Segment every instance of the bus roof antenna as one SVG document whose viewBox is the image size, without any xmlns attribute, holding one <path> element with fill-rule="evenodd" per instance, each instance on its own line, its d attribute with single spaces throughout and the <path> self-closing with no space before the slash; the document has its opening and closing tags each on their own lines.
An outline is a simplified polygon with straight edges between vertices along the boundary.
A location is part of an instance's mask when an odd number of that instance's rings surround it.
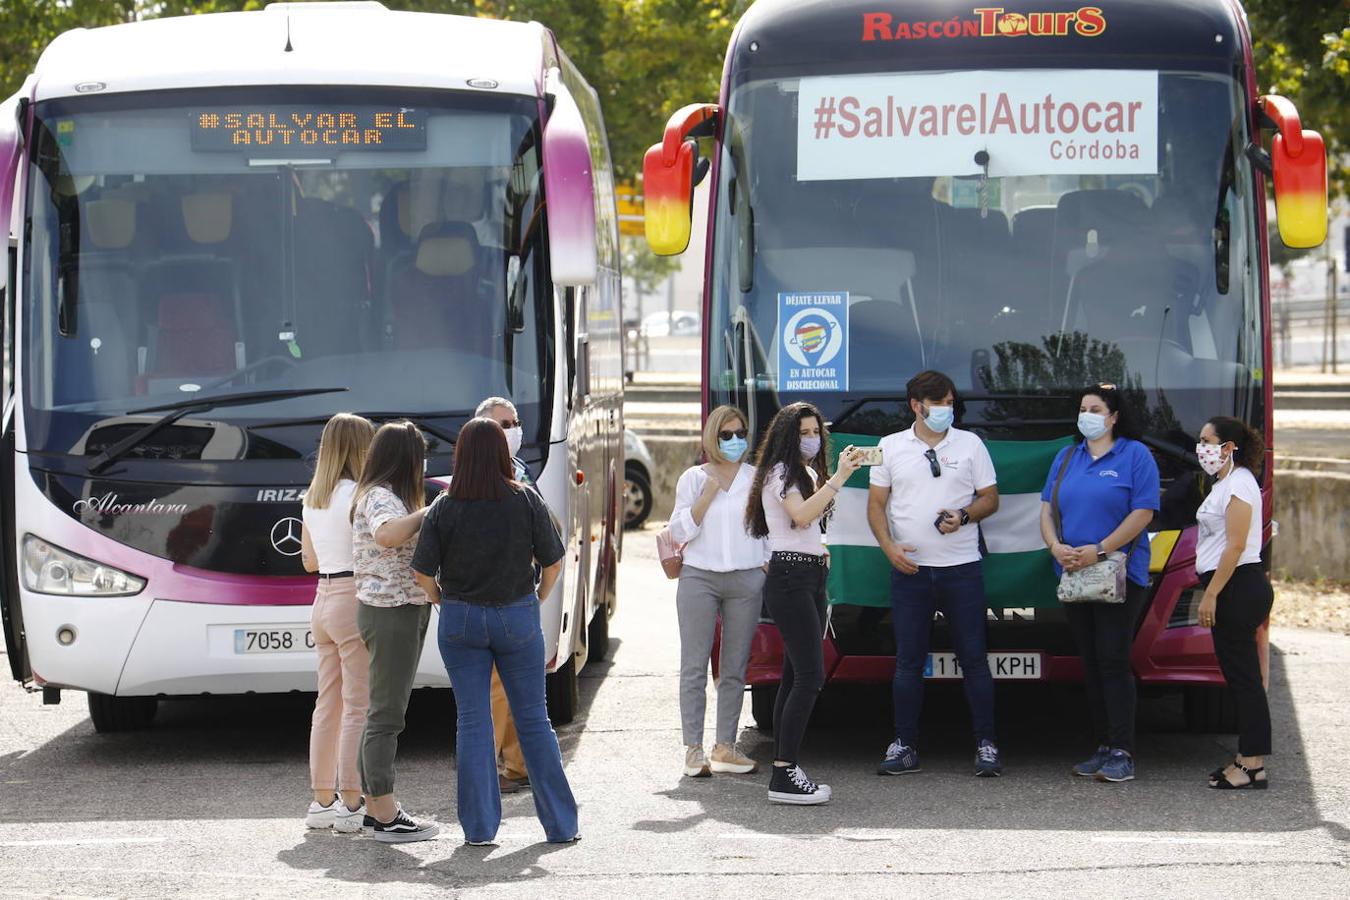
<svg viewBox="0 0 1350 900">
<path fill-rule="evenodd" d="M 284 48 L 284 52 L 293 52 L 293 48 L 290 31 L 290 17 L 288 13 L 286 17 L 286 43 Z"/>
</svg>

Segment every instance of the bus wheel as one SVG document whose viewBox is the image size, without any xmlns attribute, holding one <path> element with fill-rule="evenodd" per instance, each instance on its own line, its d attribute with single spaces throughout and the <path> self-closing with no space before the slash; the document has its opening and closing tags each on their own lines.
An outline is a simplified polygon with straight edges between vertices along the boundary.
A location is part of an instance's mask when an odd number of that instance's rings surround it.
<svg viewBox="0 0 1350 900">
<path fill-rule="evenodd" d="M 629 465 L 625 470 L 624 491 L 622 503 L 625 529 L 639 529 L 649 516 L 653 507 L 654 499 L 649 476 L 640 466 Z"/>
<path fill-rule="evenodd" d="M 765 734 L 772 734 L 774 725 L 774 710 L 778 685 L 753 685 L 751 689 L 751 696 L 752 714 L 755 720 L 757 730 Z"/>
<path fill-rule="evenodd" d="M 546 677 L 546 698 L 549 717 L 554 725 L 563 725 L 571 723 L 575 717 L 579 702 L 579 692 L 575 656 L 569 656 L 568 660 L 561 668 Z"/>
<path fill-rule="evenodd" d="M 1184 700 L 1184 716 L 1187 729 L 1193 733 L 1235 733 L 1237 729 L 1236 707 L 1229 689 L 1225 686 L 1190 686 L 1185 689 Z"/>
<path fill-rule="evenodd" d="M 153 722 L 158 708 L 158 700 L 154 697 L 120 697 L 94 692 L 88 692 L 88 711 L 97 733 L 138 730 L 146 728 Z"/>
<path fill-rule="evenodd" d="M 609 647 L 609 609 L 607 604 L 595 610 L 587 633 L 588 663 L 605 661 Z"/>
</svg>

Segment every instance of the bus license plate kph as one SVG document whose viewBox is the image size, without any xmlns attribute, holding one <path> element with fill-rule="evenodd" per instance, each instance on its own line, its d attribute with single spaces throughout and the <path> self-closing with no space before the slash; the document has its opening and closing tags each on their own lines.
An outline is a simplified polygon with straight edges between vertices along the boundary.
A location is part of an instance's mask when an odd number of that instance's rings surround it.
<svg viewBox="0 0 1350 900">
<path fill-rule="evenodd" d="M 311 629 L 307 626 L 259 626 L 236 629 L 234 633 L 234 650 L 235 654 L 309 652 L 313 650 L 315 645 Z"/>
<path fill-rule="evenodd" d="M 1043 678 L 1043 654 L 1036 652 L 1014 652 L 1001 651 L 987 653 L 989 669 L 995 680 L 1038 680 Z M 963 677 L 960 665 L 955 654 L 948 652 L 929 653 L 923 676 L 928 679 L 959 679 Z"/>
</svg>

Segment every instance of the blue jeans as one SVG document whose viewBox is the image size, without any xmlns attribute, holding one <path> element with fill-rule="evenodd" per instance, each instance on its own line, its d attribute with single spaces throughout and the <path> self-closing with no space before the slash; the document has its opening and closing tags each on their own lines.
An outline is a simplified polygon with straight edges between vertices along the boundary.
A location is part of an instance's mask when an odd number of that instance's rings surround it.
<svg viewBox="0 0 1350 900">
<path fill-rule="evenodd" d="M 440 606 L 438 639 L 440 652 L 453 688 L 457 705 L 457 813 L 467 841 L 493 841 L 501 823 L 501 806 L 491 713 L 490 684 L 494 662 L 505 688 L 528 769 L 537 815 L 550 842 L 568 842 L 578 834 L 578 808 L 563 770 L 559 744 L 547 716 L 545 696 L 544 647 L 538 600 L 533 594 L 500 608 L 444 599 Z"/>
<path fill-rule="evenodd" d="M 986 657 L 986 605 L 981 562 L 946 567 L 921 566 L 915 575 L 905 575 L 893 569 L 891 587 L 892 615 L 897 651 L 893 688 L 895 739 L 906 745 L 916 746 L 923 699 L 925 666 L 930 648 L 934 612 L 942 611 L 962 673 L 966 698 L 971 712 L 976 740 L 995 740 L 993 680 Z"/>
</svg>

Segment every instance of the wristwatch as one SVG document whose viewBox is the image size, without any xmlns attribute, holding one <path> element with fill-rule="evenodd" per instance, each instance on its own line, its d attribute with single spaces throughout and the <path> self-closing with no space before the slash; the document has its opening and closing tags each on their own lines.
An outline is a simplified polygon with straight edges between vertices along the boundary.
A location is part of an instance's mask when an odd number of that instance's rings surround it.
<svg viewBox="0 0 1350 900">
<path fill-rule="evenodd" d="M 1108 556 L 1101 543 L 1096 543 L 1097 556 L 1097 560 L 1101 562 L 1106 560 Z"/>
<path fill-rule="evenodd" d="M 970 516 L 968 512 L 965 508 L 959 509 L 960 517 L 960 525 L 963 526 L 970 524 Z"/>
</svg>

